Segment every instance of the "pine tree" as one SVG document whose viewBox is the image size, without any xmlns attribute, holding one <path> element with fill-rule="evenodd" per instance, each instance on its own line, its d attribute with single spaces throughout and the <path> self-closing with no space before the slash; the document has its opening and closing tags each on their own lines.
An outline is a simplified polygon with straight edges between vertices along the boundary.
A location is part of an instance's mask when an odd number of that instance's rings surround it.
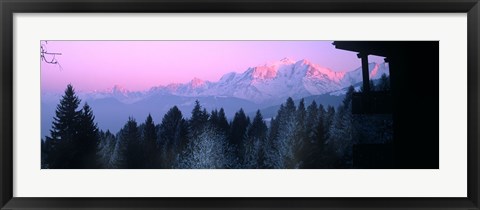
<svg viewBox="0 0 480 210">
<path fill-rule="evenodd" d="M 118 169 L 123 169 L 127 168 L 126 146 L 126 144 L 122 139 L 123 127 L 120 131 L 115 134 L 115 142 L 113 151 L 109 161 L 108 164 L 111 168 Z"/>
<path fill-rule="evenodd" d="M 208 120 L 208 114 L 205 109 L 202 112 L 202 108 L 199 101 L 197 99 L 195 102 L 195 105 L 192 111 L 192 115 L 189 121 L 191 136 L 194 137 L 200 133 L 205 125 L 207 124 Z"/>
<path fill-rule="evenodd" d="M 318 120 L 320 121 L 324 121 L 323 122 L 326 127 L 325 123 L 326 125 L 327 112 L 322 104 L 321 103 L 318 107 L 317 112 L 318 116 Z M 333 107 L 329 106 L 331 107 L 328 107 L 328 109 L 332 108 L 332 112 L 334 113 L 334 111 Z"/>
<path fill-rule="evenodd" d="M 229 123 L 228 122 L 223 108 L 221 108 L 218 113 L 218 119 L 216 127 L 222 132 L 225 134 L 223 135 L 227 135 L 230 129 Z"/>
<path fill-rule="evenodd" d="M 278 160 L 278 156 L 276 150 L 276 145 L 275 143 L 278 137 L 279 129 L 279 125 L 278 120 L 274 117 L 272 117 L 270 121 L 270 125 L 268 130 L 267 132 L 268 134 L 266 140 L 262 148 L 265 156 L 264 164 L 264 168 L 274 168 Z M 281 104 L 279 110 L 283 109 L 283 104 Z"/>
<path fill-rule="evenodd" d="M 44 169 L 45 169 L 47 164 L 46 161 L 46 151 L 45 142 L 41 137 L 41 168 Z"/>
<path fill-rule="evenodd" d="M 145 152 L 145 168 L 157 168 L 159 163 L 158 159 L 159 157 L 157 147 L 157 134 L 153 120 L 150 114 L 147 117 L 143 130 L 143 137 L 144 147 L 143 151 Z"/>
<path fill-rule="evenodd" d="M 100 131 L 99 134 L 99 146 L 98 155 L 100 159 L 100 164 L 101 168 L 114 168 L 115 164 L 115 162 L 113 158 L 116 141 L 116 139 L 114 135 L 108 130 L 106 132 Z"/>
<path fill-rule="evenodd" d="M 314 138 L 316 138 L 316 133 L 314 128 L 315 128 L 320 118 L 318 113 L 318 109 L 317 105 L 315 101 L 311 101 L 313 102 L 307 107 L 307 111 L 306 126 L 307 136 L 312 143 Z"/>
<path fill-rule="evenodd" d="M 251 124 L 248 128 L 247 133 L 244 144 L 245 150 L 244 168 L 265 168 L 265 155 L 264 146 L 267 136 L 268 128 L 261 114 L 260 110 L 257 110 L 256 114 Z"/>
<path fill-rule="evenodd" d="M 304 99 L 301 99 L 297 108 L 295 115 L 295 126 L 293 148 L 294 156 L 292 160 L 292 163 L 289 164 L 293 166 L 293 167 L 298 168 L 302 167 L 303 161 L 305 160 L 306 156 L 306 151 L 308 143 L 308 138 L 306 128 L 306 123 L 307 113 L 305 108 Z"/>
<path fill-rule="evenodd" d="M 269 167 L 285 169 L 286 168 L 296 168 L 296 163 L 294 160 L 294 146 L 295 138 L 296 116 L 296 108 L 292 98 L 288 98 L 284 106 L 281 106 L 279 110 L 275 119 L 275 124 L 272 124 L 272 130 L 274 127 L 276 131 L 269 136 L 272 145 L 272 149 L 268 154 L 268 161 Z"/>
<path fill-rule="evenodd" d="M 205 109 L 207 108 L 203 108 L 202 114 L 201 114 L 203 121 L 204 119 L 207 123 L 210 116 L 207 110 Z"/>
<path fill-rule="evenodd" d="M 177 164 L 177 156 L 181 154 L 188 144 L 188 128 L 187 123 L 182 114 L 180 110 L 175 106 L 174 106 L 165 114 L 163 118 L 159 128 L 160 136 L 164 143 L 161 149 L 163 168 L 174 168 Z"/>
<path fill-rule="evenodd" d="M 389 91 L 390 89 L 390 79 L 384 72 L 381 76 L 380 81 L 378 85 L 379 92 L 380 91 Z"/>
<path fill-rule="evenodd" d="M 266 157 L 266 164 L 268 168 L 273 168 L 276 164 L 277 161 L 278 163 L 278 155 L 276 152 L 276 142 L 278 138 L 280 124 L 278 118 L 282 118 L 283 113 L 285 112 L 284 109 L 285 109 L 283 104 L 281 104 L 278 111 L 276 116 L 271 119 L 270 124 L 270 128 L 268 132 L 268 136 L 266 144 L 264 146 Z"/>
<path fill-rule="evenodd" d="M 229 143 L 228 137 L 229 133 L 229 125 L 223 109 L 222 107 L 219 112 L 216 109 L 212 110 L 212 111 L 209 117 L 208 123 L 209 129 L 212 129 L 221 140 L 226 142 L 222 142 L 220 143 L 225 145 L 223 153 L 224 158 L 226 158 L 225 167 L 230 168 L 235 167 L 239 167 L 235 164 L 237 164 L 238 160 L 236 156 L 236 152 L 234 147 L 232 147 Z"/>
<path fill-rule="evenodd" d="M 74 88 L 69 84 L 67 87 L 63 96 L 56 108 L 55 115 L 50 132 L 51 134 L 51 150 L 48 155 L 47 162 L 50 168 L 62 168 L 66 169 L 79 167 L 75 163 L 79 161 L 74 159 L 77 158 L 78 152 L 76 149 L 75 140 L 78 134 L 78 125 L 81 114 L 81 110 L 77 110 L 80 103 L 80 99 L 75 94 Z"/>
<path fill-rule="evenodd" d="M 233 120 L 231 126 L 230 134 L 228 139 L 230 144 L 233 148 L 234 152 L 234 154 L 238 159 L 239 163 L 238 164 L 239 168 L 243 163 L 245 152 L 244 143 L 243 141 L 248 127 L 250 123 L 249 119 L 245 114 L 242 108 L 237 112 L 236 112 Z"/>
<path fill-rule="evenodd" d="M 44 141 L 42 138 L 41 141 L 41 168 L 44 169 L 48 169 L 49 167 L 48 156 L 50 153 L 52 149 L 52 144 L 51 146 L 52 141 L 50 137 L 46 136 Z"/>
<path fill-rule="evenodd" d="M 352 123 L 353 119 L 351 108 L 352 107 L 351 103 L 354 91 L 354 87 L 350 86 L 342 103 L 343 104 L 338 107 L 338 111 L 335 116 L 330 134 L 329 146 L 334 148 L 335 153 L 339 159 L 339 165 L 335 167 L 350 168 L 352 163 L 351 161 L 352 155 L 352 151 L 354 131 Z"/>
<path fill-rule="evenodd" d="M 295 104 L 292 98 L 290 97 L 286 100 L 285 107 L 285 112 L 288 113 L 292 114 L 294 113 L 296 109 Z"/>
<path fill-rule="evenodd" d="M 322 121 L 319 115 L 319 111 L 316 102 L 312 100 L 312 102 L 307 108 L 307 116 L 305 125 L 306 129 L 306 135 L 307 140 L 305 143 L 305 155 L 306 155 L 303 167 L 306 168 L 315 168 L 320 155 L 318 142 L 316 141 L 319 134 L 317 128 L 318 124 Z"/>
<path fill-rule="evenodd" d="M 215 127 L 216 127 L 216 124 L 217 126 L 219 119 L 218 112 L 215 108 L 214 110 L 212 110 L 208 120 L 209 124 Z"/>
<path fill-rule="evenodd" d="M 353 96 L 353 95 L 355 92 L 355 90 L 353 86 L 349 86 L 349 87 L 345 95 L 345 97 L 342 102 L 342 105 L 347 109 L 351 109 L 351 104 Z"/>
<path fill-rule="evenodd" d="M 335 117 L 336 112 L 334 107 L 332 106 L 328 106 L 325 115 L 324 123 L 326 132 L 326 138 L 327 140 L 330 139 L 330 133 L 333 123 L 333 121 Z"/>
<path fill-rule="evenodd" d="M 265 139 L 267 135 L 267 129 L 268 129 L 266 124 L 260 111 L 261 110 L 257 110 L 256 114 L 252 123 L 247 132 L 249 136 L 254 136 L 259 138 L 260 139 Z"/>
<path fill-rule="evenodd" d="M 97 124 L 94 122 L 95 116 L 94 118 L 93 112 L 88 103 L 85 103 L 82 109 L 80 116 L 77 139 L 77 145 L 78 155 L 75 159 L 79 161 L 76 165 L 80 168 L 100 168 L 99 159 L 97 151 L 99 140 L 99 136 Z"/>
<path fill-rule="evenodd" d="M 295 136 L 296 120 L 296 108 L 293 100 L 290 96 L 285 103 L 285 112 L 282 118 L 279 118 L 280 122 L 280 127 L 279 138 L 277 142 L 278 144 L 278 149 L 280 154 L 281 160 L 278 168 L 296 168 L 296 163 L 294 153 Z"/>
<path fill-rule="evenodd" d="M 120 149 L 120 153 L 122 157 L 123 161 L 120 162 L 120 168 L 136 169 L 144 167 L 143 162 L 143 153 L 141 150 L 140 138 L 140 134 L 138 128 L 137 123 L 134 119 L 130 117 L 129 119 L 122 129 L 120 133 L 120 142 L 121 144 Z"/>
</svg>

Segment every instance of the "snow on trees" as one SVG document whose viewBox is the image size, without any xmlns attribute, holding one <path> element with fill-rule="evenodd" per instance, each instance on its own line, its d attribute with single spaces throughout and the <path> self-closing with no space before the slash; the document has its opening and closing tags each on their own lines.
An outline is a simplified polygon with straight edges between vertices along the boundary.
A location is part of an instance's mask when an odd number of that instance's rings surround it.
<svg viewBox="0 0 480 210">
<path fill-rule="evenodd" d="M 267 135 L 268 128 L 264 121 L 260 111 L 258 109 L 252 123 L 248 128 L 247 132 L 244 139 L 244 143 L 245 153 L 243 163 L 243 168 L 265 168 L 265 151 L 264 147 Z"/>
<path fill-rule="evenodd" d="M 272 117 L 268 127 L 259 109 L 252 121 L 242 108 L 236 112 L 231 122 L 228 122 L 224 109 L 213 109 L 210 113 L 196 101 L 190 119 L 185 119 L 178 107 L 174 106 L 164 115 L 161 123 L 156 126 L 150 114 L 140 126 L 133 118 L 129 118 L 121 130 L 115 135 L 108 131 L 104 132 L 98 129 L 92 108 L 86 103 L 79 109 L 80 100 L 76 95 L 72 86 L 68 85 L 57 107 L 50 135 L 42 139 L 42 151 L 41 164 L 42 168 L 199 168 L 207 169 L 224 168 L 244 168 L 255 169 L 274 168 L 281 169 L 304 168 L 352 168 L 352 148 L 360 139 L 365 142 L 370 138 L 380 139 L 381 143 L 390 143 L 392 139 L 392 120 L 388 117 L 353 116 L 351 104 L 354 88 L 350 87 L 341 105 L 336 109 L 330 106 L 325 110 L 324 106 L 313 101 L 306 107 L 305 100 L 301 99 L 296 107 L 294 100 L 290 98 L 280 105 L 276 116 Z M 388 85 L 386 75 L 379 87 L 384 90 Z"/>
<path fill-rule="evenodd" d="M 112 159 L 114 152 L 116 143 L 116 139 L 114 135 L 108 130 L 106 132 L 100 131 L 99 136 L 100 140 L 98 148 L 98 152 L 99 162 L 101 168 L 114 168 L 114 162 Z"/>
<path fill-rule="evenodd" d="M 208 169 L 225 168 L 229 164 L 225 152 L 228 146 L 225 136 L 220 132 L 216 129 L 211 126 L 206 126 L 200 131 L 199 135 L 193 138 L 184 153 L 180 163 L 179 164 L 179 168 L 202 169 Z"/>
</svg>

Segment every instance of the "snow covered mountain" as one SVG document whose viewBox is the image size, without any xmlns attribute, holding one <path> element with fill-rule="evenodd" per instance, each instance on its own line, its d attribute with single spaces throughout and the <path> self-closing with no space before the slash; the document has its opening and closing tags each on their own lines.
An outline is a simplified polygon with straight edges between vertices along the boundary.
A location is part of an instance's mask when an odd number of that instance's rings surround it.
<svg viewBox="0 0 480 210">
<path fill-rule="evenodd" d="M 191 97 L 208 96 L 234 97 L 251 101 L 258 104 L 272 103 L 282 101 L 289 97 L 300 98 L 315 95 L 319 95 L 339 90 L 362 81 L 362 76 L 361 67 L 349 72 L 338 72 L 311 62 L 305 59 L 297 61 L 288 58 L 284 58 L 279 61 L 266 64 L 261 66 L 251 67 L 242 73 L 237 73 L 233 72 L 223 75 L 219 81 L 215 82 L 205 81 L 198 78 L 193 78 L 190 82 L 183 84 L 178 83 L 154 87 L 147 91 L 141 92 L 131 92 L 118 86 L 106 92 L 97 92 L 87 93 L 84 97 L 93 99 L 113 97 L 122 102 L 127 103 L 131 103 L 139 101 L 154 95 L 170 95 Z M 384 63 L 369 63 L 370 79 L 378 79 L 384 73 L 388 75 L 388 66 Z"/>
</svg>

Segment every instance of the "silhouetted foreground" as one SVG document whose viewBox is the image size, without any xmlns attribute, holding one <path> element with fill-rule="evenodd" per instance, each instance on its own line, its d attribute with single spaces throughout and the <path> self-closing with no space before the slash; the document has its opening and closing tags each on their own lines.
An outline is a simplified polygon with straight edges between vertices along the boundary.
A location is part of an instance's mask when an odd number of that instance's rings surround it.
<svg viewBox="0 0 480 210">
<path fill-rule="evenodd" d="M 439 169 L 439 59 L 439 41 L 336 41 L 332 44 L 338 49 L 356 52 L 358 57 L 362 62 L 363 85 L 367 87 L 369 75 L 367 70 L 368 55 L 375 55 L 384 57 L 389 66 L 390 89 L 389 93 L 377 93 L 366 91 L 360 94 L 354 94 L 352 102 L 354 106 L 352 111 L 355 115 L 360 114 L 377 115 L 383 113 L 390 113 L 393 120 L 393 142 L 389 145 L 365 142 L 360 142 L 354 146 L 354 166 L 361 168 L 384 168 L 390 165 L 400 169 Z M 383 162 L 377 160 L 388 160 Z"/>
<path fill-rule="evenodd" d="M 306 107 L 302 99 L 297 106 L 290 97 L 281 106 L 275 118 L 264 120 L 259 110 L 252 120 L 240 109 L 235 115 L 232 121 L 228 122 L 223 109 L 207 112 L 197 100 L 189 119 L 185 119 L 179 109 L 175 105 L 165 114 L 160 124 L 155 124 L 150 115 L 139 125 L 134 118 L 128 119 L 123 128 L 115 134 L 108 131 L 99 130 L 94 120 L 93 110 L 86 103 L 79 110 L 80 100 L 76 95 L 72 86 L 68 85 L 57 107 L 50 136 L 42 140 L 42 161 L 41 165 L 43 169 L 77 169 L 100 168 L 136 169 L 147 168 L 182 168 L 186 169 L 201 168 L 256 169 L 331 168 L 354 168 L 352 153 L 353 147 L 360 139 L 363 143 L 370 140 L 390 146 L 393 137 L 391 116 L 387 115 L 373 117 L 352 115 L 352 100 L 354 88 L 350 87 L 341 105 L 336 108 L 330 106 L 326 108 L 314 101 Z M 389 87 L 388 78 L 383 76 L 377 89 L 386 91 Z M 370 89 L 376 88 L 372 82 Z"/>
</svg>

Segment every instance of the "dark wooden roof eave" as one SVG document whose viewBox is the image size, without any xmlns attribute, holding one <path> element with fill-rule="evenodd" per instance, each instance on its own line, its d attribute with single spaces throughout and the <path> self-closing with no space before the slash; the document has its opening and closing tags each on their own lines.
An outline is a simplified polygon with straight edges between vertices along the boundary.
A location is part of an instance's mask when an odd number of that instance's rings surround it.
<svg viewBox="0 0 480 210">
<path fill-rule="evenodd" d="M 424 49 L 431 49 L 425 45 L 430 45 L 436 43 L 436 41 L 383 41 L 334 41 L 332 44 L 338 49 L 368 54 L 369 55 L 375 55 L 385 57 L 389 57 L 401 54 L 405 54 L 411 52 L 418 52 Z"/>
</svg>

